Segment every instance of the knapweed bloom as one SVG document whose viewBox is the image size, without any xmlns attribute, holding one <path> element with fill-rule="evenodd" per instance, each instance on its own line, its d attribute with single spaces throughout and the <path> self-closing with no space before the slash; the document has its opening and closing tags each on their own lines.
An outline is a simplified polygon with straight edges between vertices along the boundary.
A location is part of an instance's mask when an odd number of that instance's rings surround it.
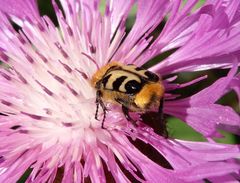
<svg viewBox="0 0 240 183">
<path fill-rule="evenodd" d="M 192 10 L 198 1 L 190 0 L 184 3 L 180 0 L 112 0 L 106 1 L 104 12 L 100 12 L 99 8 L 100 0 L 60 0 L 60 4 L 52 1 L 58 22 L 57 27 L 48 16 L 40 16 L 36 0 L 0 0 L 0 60 L 5 63 L 0 70 L 0 182 L 9 183 L 17 182 L 26 171 L 29 175 L 26 182 L 105 182 L 200 182 L 206 179 L 213 182 L 223 182 L 239 180 L 239 146 L 235 145 L 218 144 L 211 139 L 219 135 L 217 129 L 221 128 L 239 134 L 239 128 L 240 124 L 239 115 L 230 107 L 217 104 L 218 99 L 233 89 L 240 96 L 239 76 L 237 70 L 239 63 L 240 43 L 240 0 L 207 1 L 200 9 Z M 206 142 L 194 142 L 162 137 L 156 133 L 151 127 L 141 122 L 136 126 L 131 125 L 126 119 L 119 107 L 109 105 L 105 123 L 105 129 L 101 128 L 101 122 L 95 119 L 96 103 L 96 92 L 89 82 L 93 74 L 100 68 L 111 61 L 118 61 L 125 64 L 133 64 L 141 66 L 156 56 L 170 50 L 176 51 L 161 62 L 149 69 L 162 75 L 165 88 L 165 94 L 164 113 L 179 118 L 206 137 Z M 231 68 L 228 74 L 206 88 L 189 97 L 185 98 L 174 95 L 173 91 L 203 80 L 205 76 L 185 84 L 176 84 L 174 75 L 180 72 L 189 72 L 210 69 L 214 68 Z M 133 7 L 137 7 L 136 20 L 130 31 L 126 32 L 126 23 L 129 13 Z M 138 144 L 144 147 L 148 147 L 156 154 L 162 155 L 163 162 L 144 152 Z M 154 31 L 163 20 L 167 20 L 159 35 L 152 35 Z M 99 116 L 103 115 L 100 109 Z"/>
</svg>

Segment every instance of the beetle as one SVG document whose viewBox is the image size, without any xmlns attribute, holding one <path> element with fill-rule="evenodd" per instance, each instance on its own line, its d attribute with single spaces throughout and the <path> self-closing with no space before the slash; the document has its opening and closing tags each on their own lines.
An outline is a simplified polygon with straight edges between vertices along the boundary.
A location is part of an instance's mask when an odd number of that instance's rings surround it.
<svg viewBox="0 0 240 183">
<path fill-rule="evenodd" d="M 162 116 L 163 104 L 164 86 L 162 82 L 160 77 L 156 74 L 145 69 L 132 64 L 126 65 L 119 62 L 111 62 L 104 66 L 97 71 L 93 76 L 91 80 L 91 84 L 96 90 L 96 108 L 95 119 L 98 120 L 98 116 L 99 104 L 103 111 L 104 116 L 102 122 L 102 128 L 104 128 L 104 122 L 106 117 L 106 113 L 107 109 L 104 102 L 108 102 L 120 105 L 122 106 L 122 110 L 127 120 L 135 124 L 135 122 L 129 114 L 129 111 L 142 113 L 152 111 L 157 108 L 160 116 Z"/>
</svg>

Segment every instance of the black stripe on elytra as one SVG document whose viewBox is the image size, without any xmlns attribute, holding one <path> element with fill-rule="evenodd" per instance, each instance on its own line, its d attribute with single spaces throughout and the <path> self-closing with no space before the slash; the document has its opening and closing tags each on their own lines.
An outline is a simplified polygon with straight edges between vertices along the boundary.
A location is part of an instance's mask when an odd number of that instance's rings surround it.
<svg viewBox="0 0 240 183">
<path fill-rule="evenodd" d="M 130 73 L 140 78 L 142 80 L 140 81 L 145 81 L 145 82 L 149 81 L 154 82 L 158 82 L 159 80 L 158 74 L 157 76 L 156 74 L 145 69 L 141 67 L 136 67 L 135 70 L 137 71 L 146 70 L 146 72 L 144 74 L 147 76 L 145 77 L 135 72 L 129 71 L 130 70 L 126 70 L 123 68 L 119 69 L 115 69 L 117 70 L 126 71 L 124 72 Z"/>
<path fill-rule="evenodd" d="M 140 67 L 136 67 L 135 70 L 137 71 L 146 70 L 144 68 Z"/>
<path fill-rule="evenodd" d="M 106 72 L 105 75 L 111 72 L 112 71 L 118 70 L 122 70 L 120 66 L 114 66 L 110 67 Z"/>
<path fill-rule="evenodd" d="M 159 81 L 159 78 L 156 74 L 149 71 L 147 71 L 144 73 L 148 78 L 149 80 L 155 82 Z"/>
<path fill-rule="evenodd" d="M 113 90 L 118 91 L 119 91 L 119 88 L 123 82 L 127 77 L 128 76 L 122 76 L 118 78 L 113 82 Z"/>
<path fill-rule="evenodd" d="M 101 81 L 105 89 L 107 83 L 109 79 L 112 75 L 113 74 L 110 74 L 108 75 L 101 80 L 103 81 Z"/>
<path fill-rule="evenodd" d="M 142 88 L 143 86 L 143 82 L 140 83 L 135 80 L 132 80 L 128 81 L 125 85 L 126 93 L 129 94 L 135 94 L 139 92 Z"/>
</svg>

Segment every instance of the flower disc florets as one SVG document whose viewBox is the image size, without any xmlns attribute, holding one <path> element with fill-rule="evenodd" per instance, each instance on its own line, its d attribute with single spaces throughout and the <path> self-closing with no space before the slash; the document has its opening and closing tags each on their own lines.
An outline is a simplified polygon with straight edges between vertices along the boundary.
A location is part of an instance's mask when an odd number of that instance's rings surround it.
<svg viewBox="0 0 240 183">
<path fill-rule="evenodd" d="M 0 70 L 0 182 L 17 182 L 25 172 L 30 174 L 26 182 L 82 182 L 90 180 L 94 182 L 107 182 L 113 180 L 117 182 L 183 182 L 200 181 L 206 178 L 213 182 L 221 179 L 232 180 L 239 176 L 239 164 L 236 160 L 239 155 L 239 149 L 237 145 L 216 144 L 210 138 L 219 135 L 216 128 L 221 127 L 235 133 L 240 125 L 239 115 L 230 107 L 216 104 L 217 100 L 233 88 L 240 97 L 239 75 L 236 75 L 239 62 L 239 56 L 240 44 L 235 41 L 240 39 L 239 4 L 238 0 L 229 2 L 222 1 L 216 2 L 208 1 L 199 9 L 191 11 L 198 1 L 190 1 L 184 5 L 180 0 L 173 1 L 165 0 L 128 0 L 111 0 L 105 3 L 105 10 L 103 14 L 99 10 L 100 0 L 60 0 L 60 5 L 52 1 L 58 22 L 57 27 L 48 16 L 40 16 L 37 5 L 35 0 L 0 0 L 0 60 L 5 63 Z M 140 126 L 133 126 L 126 119 L 119 106 L 107 104 L 108 111 L 106 119 L 106 129 L 101 128 L 101 121 L 95 120 L 96 104 L 96 92 L 90 83 L 92 75 L 103 66 L 114 60 L 126 64 L 142 65 L 159 54 L 172 50 L 176 51 L 160 63 L 149 69 L 164 77 L 165 98 L 164 113 L 180 118 L 206 138 L 209 142 L 193 142 L 167 138 L 157 135 L 152 127 L 140 122 Z M 176 89 L 181 89 L 207 77 L 204 76 L 185 84 L 174 84 L 176 77 L 169 78 L 169 74 L 185 71 L 196 71 L 213 68 L 232 68 L 227 76 L 223 77 L 205 89 L 189 97 L 180 99 L 171 92 Z M 128 34 L 125 25 L 130 11 L 136 5 L 137 7 L 136 20 Z M 160 154 L 164 163 L 157 162 L 142 149 L 145 144 L 156 154 Z M 169 17 L 160 34 L 155 39 L 151 34 L 165 18 Z"/>
</svg>

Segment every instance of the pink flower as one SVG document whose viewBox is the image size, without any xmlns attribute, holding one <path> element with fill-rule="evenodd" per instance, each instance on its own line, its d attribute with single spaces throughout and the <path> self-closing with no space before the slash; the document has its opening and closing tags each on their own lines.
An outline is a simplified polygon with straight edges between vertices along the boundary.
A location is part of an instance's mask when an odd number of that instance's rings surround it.
<svg viewBox="0 0 240 183">
<path fill-rule="evenodd" d="M 240 4 L 239 0 L 225 1 L 207 1 L 199 10 L 191 11 L 198 1 L 190 0 L 183 7 L 181 0 L 151 0 L 147 1 L 141 0 L 110 0 L 106 5 L 104 14 L 99 13 L 99 0 L 60 0 L 64 12 L 61 11 L 55 1 L 52 2 L 58 21 L 59 27 L 55 26 L 48 16 L 40 16 L 37 5 L 35 0 L 0 0 L 0 58 L 5 64 L 0 70 L 0 182 L 16 182 L 27 170 L 31 172 L 26 182 L 53 182 L 59 179 L 63 182 L 83 182 L 89 179 L 93 182 L 105 182 L 113 179 L 117 182 L 197 182 L 206 179 L 215 182 L 239 179 L 239 163 L 237 159 L 240 154 L 238 145 L 217 144 L 210 138 L 218 135 L 216 129 L 221 128 L 239 134 L 240 119 L 238 114 L 230 107 L 216 104 L 217 100 L 232 89 L 240 96 L 240 77 L 236 74 L 239 63 L 240 44 L 237 42 L 240 38 Z M 92 75 L 109 61 L 117 61 L 127 64 L 141 65 L 160 54 L 173 49 L 177 50 L 164 60 L 149 69 L 160 74 L 165 78 L 164 83 L 166 87 L 164 113 L 180 118 L 206 137 L 207 142 L 193 142 L 161 137 L 155 133 L 153 129 L 142 123 L 137 127 L 133 126 L 127 121 L 119 108 L 109 105 L 109 111 L 106 118 L 106 129 L 101 129 L 101 123 L 94 118 L 96 107 L 96 92 L 89 83 Z M 231 68 L 228 75 L 221 78 L 207 88 L 187 98 L 178 99 L 171 91 L 192 84 L 205 78 L 205 76 L 185 84 L 174 84 L 175 77 L 169 78 L 169 74 L 173 74 L 184 71 L 192 71 L 205 70 L 214 68 Z M 128 14 L 135 3 L 137 6 L 136 21 L 130 32 L 126 34 L 125 25 Z M 159 36 L 155 40 L 151 34 L 154 30 L 166 16 L 170 17 Z M 142 152 L 145 147 L 150 148 L 151 152 L 161 155 L 164 163 Z M 19 30 L 14 30 L 11 21 L 19 26 Z"/>
</svg>

